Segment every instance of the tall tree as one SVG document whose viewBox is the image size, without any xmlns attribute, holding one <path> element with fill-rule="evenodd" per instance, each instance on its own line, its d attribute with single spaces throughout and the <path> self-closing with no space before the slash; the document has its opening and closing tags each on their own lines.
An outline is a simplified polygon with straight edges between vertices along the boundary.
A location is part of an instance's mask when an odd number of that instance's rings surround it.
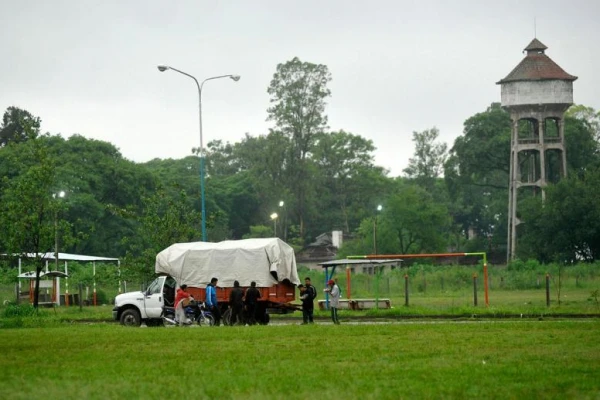
<svg viewBox="0 0 600 400">
<path fill-rule="evenodd" d="M 432 190 L 436 179 L 442 175 L 443 169 L 447 156 L 447 144 L 437 142 L 439 135 L 439 130 L 435 127 L 419 132 L 413 132 L 413 142 L 415 146 L 415 150 L 414 157 L 410 158 L 408 167 L 404 169 L 405 174 L 410 178 L 415 180 L 416 183 L 429 190 Z"/>
<path fill-rule="evenodd" d="M 164 188 L 160 188 L 152 194 L 142 197 L 142 207 L 139 213 L 130 215 L 137 223 L 134 237 L 122 238 L 129 249 L 124 265 L 125 274 L 136 276 L 141 275 L 145 280 L 154 275 L 154 263 L 156 254 L 174 243 L 188 242 L 199 238 L 199 231 L 197 227 L 201 217 L 198 211 L 192 209 L 185 190 L 180 190 L 177 197 L 171 197 Z"/>
<path fill-rule="evenodd" d="M 409 184 L 401 189 L 384 204 L 381 216 L 380 229 L 385 232 L 387 230 L 393 232 L 396 248 L 401 254 L 437 252 L 446 250 L 448 242 L 448 234 L 451 222 L 447 208 L 442 204 L 435 202 L 432 195 L 419 186 Z"/>
<path fill-rule="evenodd" d="M 49 153 L 46 140 L 42 137 L 38 137 L 34 127 L 28 125 L 27 120 L 24 124 L 24 134 L 27 138 L 26 143 L 20 144 L 13 142 L 6 148 L 2 149 L 3 155 L 10 150 L 14 162 L 18 165 L 25 166 L 24 172 L 9 179 L 7 175 L 3 177 L 0 205 L 0 224 L 3 228 L 4 245 L 6 254 L 19 254 L 21 258 L 27 259 L 35 265 L 36 270 L 34 296 L 34 307 L 38 308 L 40 275 L 45 263 L 45 257 L 57 251 L 55 244 L 59 228 L 57 214 L 61 206 L 58 198 L 51 196 L 57 193 L 56 182 L 56 162 Z M 61 230 L 66 229 L 68 233 L 69 225 L 63 220 L 60 225 Z M 20 151 L 11 152 L 18 146 Z M 68 236 L 63 234 L 63 239 Z"/>
<path fill-rule="evenodd" d="M 314 143 L 316 135 L 323 132 L 327 124 L 327 118 L 325 114 L 326 98 L 330 96 L 330 91 L 326 86 L 331 80 L 331 75 L 325 65 L 303 62 L 296 57 L 291 60 L 278 66 L 267 91 L 270 96 L 271 107 L 267 110 L 268 114 L 268 120 L 274 121 L 277 130 L 290 138 L 291 144 L 288 154 L 288 186 L 297 202 L 296 211 L 300 226 L 301 236 L 304 232 L 307 192 L 309 188 L 307 158 Z"/>
<path fill-rule="evenodd" d="M 39 117 L 36 117 L 27 111 L 11 105 L 4 113 L 0 127 L 0 147 L 4 147 L 10 142 L 19 143 L 32 138 L 36 138 L 39 134 L 39 130 L 41 125 L 41 121 Z"/>
<path fill-rule="evenodd" d="M 314 182 L 318 184 L 320 188 L 318 198 L 319 210 L 330 209 L 328 213 L 319 212 L 319 220 L 323 223 L 321 227 L 336 228 L 341 228 L 346 232 L 351 232 L 365 215 L 360 215 L 360 208 L 369 207 L 359 196 L 361 186 L 368 180 L 372 183 L 379 181 L 373 175 L 381 175 L 380 183 L 384 178 L 384 170 L 373 165 L 373 153 L 375 149 L 372 141 L 357 135 L 340 130 L 336 132 L 318 134 L 311 158 L 317 170 Z M 383 186 L 378 190 L 374 190 L 370 193 L 381 193 Z"/>
<path fill-rule="evenodd" d="M 594 108 L 583 105 L 573 105 L 566 111 L 566 116 L 574 118 L 581 121 L 585 121 L 590 127 L 592 129 L 594 138 L 596 142 L 600 142 L 600 111 L 596 111 Z"/>
<path fill-rule="evenodd" d="M 576 262 L 581 260 L 592 261 L 600 259 L 600 201 L 600 162 L 588 166 L 585 171 L 578 174 L 573 174 L 554 185 L 550 185 L 546 190 L 546 199 L 542 206 L 540 198 L 532 198 L 524 203 L 524 214 L 528 216 L 526 222 L 523 226 L 523 233 L 518 254 L 520 258 L 536 258 L 542 261 Z"/>
<path fill-rule="evenodd" d="M 357 231 L 357 236 L 354 240 L 344 244 L 341 254 L 348 255 L 350 251 L 374 253 L 376 240 L 378 254 L 395 254 L 432 253 L 446 251 L 448 242 L 448 235 L 451 224 L 451 219 L 447 209 L 444 205 L 434 201 L 433 196 L 423 188 L 413 183 L 397 182 L 396 193 L 389 196 L 386 201 L 382 203 L 382 211 L 375 215 L 375 208 L 370 216 L 362 221 Z"/>
<path fill-rule="evenodd" d="M 499 103 L 492 103 L 486 110 L 467 119 L 464 124 L 464 134 L 456 139 L 444 167 L 444 176 L 450 198 L 449 209 L 459 232 L 467 239 L 488 238 L 505 243 L 506 216 L 508 193 L 508 179 L 510 155 L 510 138 L 512 125 L 509 113 L 504 110 Z"/>
</svg>

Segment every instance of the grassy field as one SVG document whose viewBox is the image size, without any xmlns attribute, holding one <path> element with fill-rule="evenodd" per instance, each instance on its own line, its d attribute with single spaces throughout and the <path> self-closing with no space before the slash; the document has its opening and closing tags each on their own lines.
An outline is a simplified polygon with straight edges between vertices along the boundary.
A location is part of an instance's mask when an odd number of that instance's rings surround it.
<svg viewBox="0 0 600 400">
<path fill-rule="evenodd" d="M 299 399 L 305 398 L 366 399 L 433 398 L 515 398 L 600 399 L 600 322 L 597 318 L 574 321 L 530 321 L 429 322 L 382 324 L 346 324 L 335 326 L 327 324 L 205 328 L 156 328 L 134 329 L 106 323 L 59 325 L 54 327 L 19 329 L 0 329 L 0 399 L 46 399 L 102 399 L 137 398 L 160 399 L 184 396 L 188 398 Z"/>
</svg>

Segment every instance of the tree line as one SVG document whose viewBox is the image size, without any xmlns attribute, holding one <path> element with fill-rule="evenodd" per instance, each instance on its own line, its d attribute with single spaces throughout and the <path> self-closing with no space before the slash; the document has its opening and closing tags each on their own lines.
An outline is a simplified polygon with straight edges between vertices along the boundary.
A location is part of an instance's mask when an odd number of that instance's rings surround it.
<svg viewBox="0 0 600 400">
<path fill-rule="evenodd" d="M 321 233 L 342 230 L 348 237 L 340 254 L 445 252 L 450 251 L 486 251 L 502 259 L 506 244 L 511 121 L 509 114 L 496 103 L 465 121 L 463 134 L 450 146 L 440 142 L 437 127 L 413 133 L 415 152 L 402 176 L 394 177 L 374 162 L 375 143 L 356 133 L 328 130 L 326 109 L 331 75 L 326 66 L 294 59 L 278 65 L 267 90 L 271 100 L 266 112 L 274 127 L 258 137 L 247 134 L 235 143 L 212 140 L 206 147 L 206 198 L 208 241 L 277 235 L 300 250 Z M 18 107 L 8 107 L 0 124 L 0 252 L 8 254 L 26 252 L 54 252 L 57 236 L 60 251 L 123 258 L 126 273 L 152 275 L 155 253 L 175 242 L 200 240 L 199 158 L 194 154 L 181 159 L 157 159 L 141 164 L 125 159 L 113 144 L 76 135 L 67 138 L 40 131 L 41 119 Z M 564 124 L 569 177 L 547 187 L 544 205 L 539 197 L 526 198 L 521 206 L 525 224 L 519 238 L 519 258 L 551 261 L 595 260 L 600 254 L 600 112 L 578 104 L 568 111 Z M 269 217 L 274 211 L 279 214 L 275 224 Z M 56 196 L 62 190 L 66 197 Z"/>
</svg>

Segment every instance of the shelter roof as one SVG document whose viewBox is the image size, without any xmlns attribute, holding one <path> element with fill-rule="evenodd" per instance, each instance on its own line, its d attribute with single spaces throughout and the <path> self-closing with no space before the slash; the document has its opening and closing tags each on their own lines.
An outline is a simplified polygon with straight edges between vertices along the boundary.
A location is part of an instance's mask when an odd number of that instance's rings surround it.
<svg viewBox="0 0 600 400">
<path fill-rule="evenodd" d="M 107 261 L 117 261 L 120 259 L 116 258 L 102 257 L 83 255 L 64 253 L 58 253 L 58 257 L 59 261 L 80 261 L 84 262 Z M 55 260 L 55 252 L 48 252 L 46 253 L 40 253 L 39 255 L 41 259 L 46 260 Z M 26 253 L 26 258 L 36 258 L 36 253 Z M 24 256 L 20 254 L 15 254 L 13 256 L 15 257 Z"/>
</svg>

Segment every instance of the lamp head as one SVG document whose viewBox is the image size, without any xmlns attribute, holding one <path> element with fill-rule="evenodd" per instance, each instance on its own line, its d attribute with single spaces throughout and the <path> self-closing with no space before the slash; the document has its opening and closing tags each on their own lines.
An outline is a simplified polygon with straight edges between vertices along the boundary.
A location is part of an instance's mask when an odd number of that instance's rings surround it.
<svg viewBox="0 0 600 400">
<path fill-rule="evenodd" d="M 280 201 L 279 204 L 280 207 L 283 207 L 284 205 L 284 201 Z"/>
<path fill-rule="evenodd" d="M 231 75 L 230 77 L 233 81 L 237 81 L 236 82 L 240 80 L 241 77 L 238 75 Z"/>
<path fill-rule="evenodd" d="M 273 219 L 275 219 L 279 216 L 278 215 L 277 213 L 273 213 L 270 215 L 271 219 L 275 220 Z"/>
<path fill-rule="evenodd" d="M 382 209 L 382 205 L 378 205 L 377 207 L 377 211 L 381 211 Z"/>
<path fill-rule="evenodd" d="M 169 67 L 165 65 L 158 65 L 157 67 L 160 72 L 163 72 L 170 68 Z"/>
</svg>

